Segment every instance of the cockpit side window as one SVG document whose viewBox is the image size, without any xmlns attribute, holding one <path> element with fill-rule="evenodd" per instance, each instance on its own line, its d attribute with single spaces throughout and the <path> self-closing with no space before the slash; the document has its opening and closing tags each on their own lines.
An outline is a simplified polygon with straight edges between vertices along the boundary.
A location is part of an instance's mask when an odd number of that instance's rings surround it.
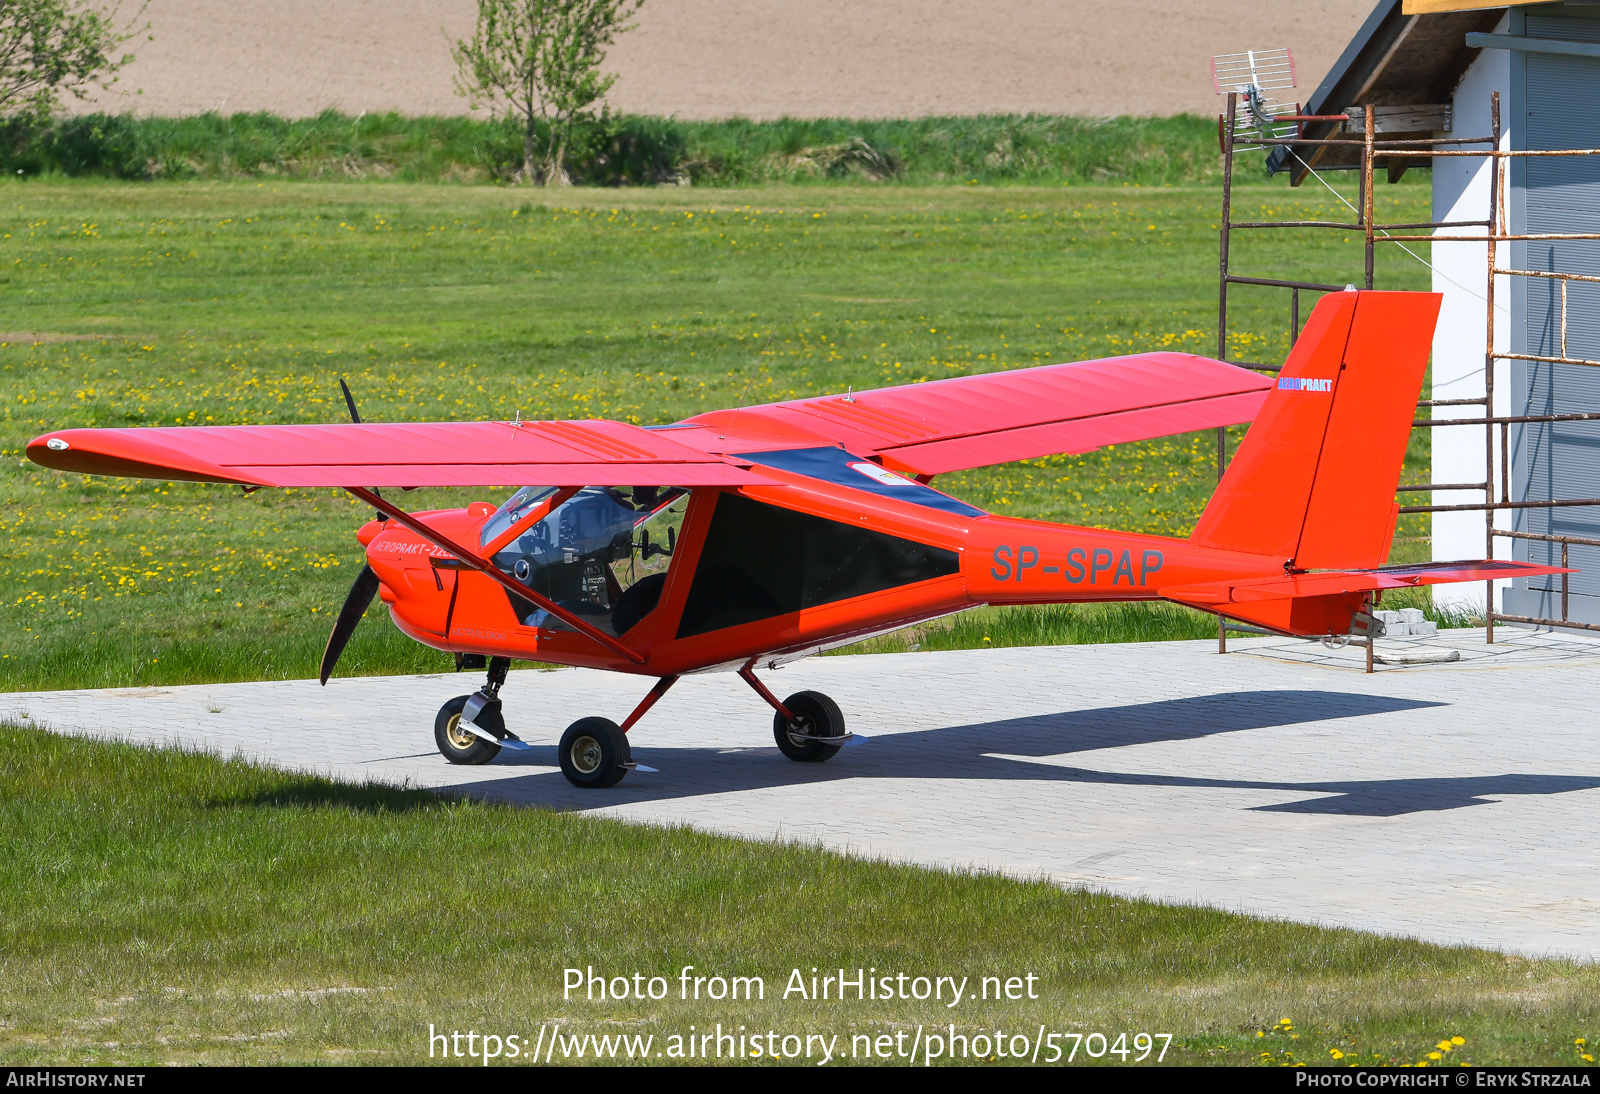
<svg viewBox="0 0 1600 1094">
<path fill-rule="evenodd" d="M 906 585 L 959 574 L 959 557 L 954 551 L 881 532 L 757 501 L 732 492 L 719 493 L 677 629 L 677 638 L 690 637 Z"/>
<path fill-rule="evenodd" d="M 690 496 L 686 490 L 662 487 L 585 487 L 494 555 L 495 566 L 609 634 L 622 634 L 656 607 L 675 549 Z M 564 627 L 562 623 L 527 601 L 513 598 L 519 620 L 527 626 Z"/>
</svg>

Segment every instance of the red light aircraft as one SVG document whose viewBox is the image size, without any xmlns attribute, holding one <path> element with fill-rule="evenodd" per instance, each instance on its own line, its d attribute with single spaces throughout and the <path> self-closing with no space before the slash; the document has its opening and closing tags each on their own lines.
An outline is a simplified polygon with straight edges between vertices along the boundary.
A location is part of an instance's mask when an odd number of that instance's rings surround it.
<svg viewBox="0 0 1600 1094">
<path fill-rule="evenodd" d="M 1553 573 L 1555 568 L 1495 560 L 1384 567 L 1399 510 L 1393 499 L 1440 303 L 1435 294 L 1348 291 L 1323 297 L 1276 381 L 1222 362 L 1171 351 L 1033 368 L 708 413 L 655 429 L 601 420 L 396 424 L 354 424 L 59 430 L 29 444 L 29 458 L 62 471 L 265 487 L 344 487 L 380 513 L 356 533 L 368 558 L 337 620 L 320 668 L 323 684 L 375 594 L 404 633 L 489 674 L 480 691 L 448 701 L 436 716 L 435 741 L 448 761 L 478 765 L 524 743 L 505 727 L 500 690 L 513 657 L 654 676 L 657 681 L 622 723 L 589 716 L 567 728 L 557 752 L 564 775 L 580 788 L 613 786 L 634 767 L 627 732 L 683 673 L 733 669 L 773 708 L 776 745 L 793 761 L 826 761 L 851 737 L 835 702 L 809 690 L 778 700 L 754 671 L 976 605 L 1166 599 L 1292 636 L 1340 636 L 1371 626 L 1366 597 L 1381 589 Z M 930 487 L 935 474 L 1250 421 L 1254 422 L 1191 536 L 1180 539 L 993 516 Z M 519 486 L 503 505 L 407 514 L 374 487 Z"/>
</svg>

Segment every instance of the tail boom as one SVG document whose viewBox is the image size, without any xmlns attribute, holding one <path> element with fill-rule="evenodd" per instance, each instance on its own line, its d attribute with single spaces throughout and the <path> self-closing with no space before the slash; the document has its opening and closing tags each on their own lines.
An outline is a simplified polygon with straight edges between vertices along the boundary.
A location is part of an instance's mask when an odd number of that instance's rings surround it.
<svg viewBox="0 0 1600 1094">
<path fill-rule="evenodd" d="M 1219 580 L 1243 582 L 1282 572 L 1270 556 L 1203 548 L 1182 539 L 987 515 L 973 522 L 961 558 L 961 573 L 968 597 L 979 604 L 1055 603 L 1161 599 L 1167 585 L 1189 586 Z"/>
</svg>

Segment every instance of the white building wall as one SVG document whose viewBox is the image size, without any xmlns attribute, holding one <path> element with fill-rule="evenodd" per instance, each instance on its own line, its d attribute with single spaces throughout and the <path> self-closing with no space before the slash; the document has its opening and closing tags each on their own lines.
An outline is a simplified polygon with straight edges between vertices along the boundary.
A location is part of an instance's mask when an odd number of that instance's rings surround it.
<svg viewBox="0 0 1600 1094">
<path fill-rule="evenodd" d="M 1433 399 L 1483 398 L 1487 336 L 1487 244 L 1474 242 L 1432 243 L 1432 288 L 1443 295 L 1442 309 L 1433 344 Z M 1452 137 L 1491 134 L 1491 93 L 1500 92 L 1503 148 L 1513 148 L 1510 129 L 1514 123 L 1510 90 L 1511 57 L 1508 50 L 1482 50 L 1455 91 Z M 1484 220 L 1490 196 L 1490 166 L 1488 160 L 1459 157 L 1440 157 L 1433 160 L 1433 216 L 1435 220 Z M 1436 483 L 1482 482 L 1486 471 L 1484 428 L 1463 426 L 1432 429 L 1432 481 Z M 1433 513 L 1432 558 L 1439 561 L 1483 558 L 1487 552 L 1483 512 Z M 1484 597 L 1482 582 L 1434 586 L 1435 602 L 1482 611 Z M 1502 277 L 1496 283 L 1496 350 L 1510 348 L 1509 279 Z M 1495 415 L 1509 414 L 1509 362 L 1500 362 L 1496 376 Z M 1434 492 L 1432 504 L 1458 504 L 1483 501 L 1482 491 Z M 1472 417 L 1482 415 L 1480 406 L 1434 408 L 1434 417 Z M 1494 558 L 1511 558 L 1512 540 L 1496 540 Z M 1436 229 L 1435 235 L 1482 234 L 1482 229 Z M 1502 267 L 1509 258 L 1508 245 L 1502 243 L 1498 257 Z M 1497 582 L 1497 601 L 1508 582 Z"/>
</svg>

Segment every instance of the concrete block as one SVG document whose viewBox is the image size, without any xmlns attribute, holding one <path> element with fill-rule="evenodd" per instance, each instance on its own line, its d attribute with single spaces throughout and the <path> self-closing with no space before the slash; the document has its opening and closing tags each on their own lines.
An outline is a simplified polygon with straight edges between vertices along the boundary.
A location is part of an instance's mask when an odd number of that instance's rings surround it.
<svg viewBox="0 0 1600 1094">
<path fill-rule="evenodd" d="M 1421 623 L 1425 621 L 1425 617 L 1422 609 L 1410 608 L 1400 609 L 1398 613 L 1402 622 L 1413 624 Z"/>
<path fill-rule="evenodd" d="M 1437 623 L 1430 621 L 1420 621 L 1409 624 L 1409 631 L 1412 636 L 1433 636 L 1437 634 L 1438 628 Z"/>
</svg>

